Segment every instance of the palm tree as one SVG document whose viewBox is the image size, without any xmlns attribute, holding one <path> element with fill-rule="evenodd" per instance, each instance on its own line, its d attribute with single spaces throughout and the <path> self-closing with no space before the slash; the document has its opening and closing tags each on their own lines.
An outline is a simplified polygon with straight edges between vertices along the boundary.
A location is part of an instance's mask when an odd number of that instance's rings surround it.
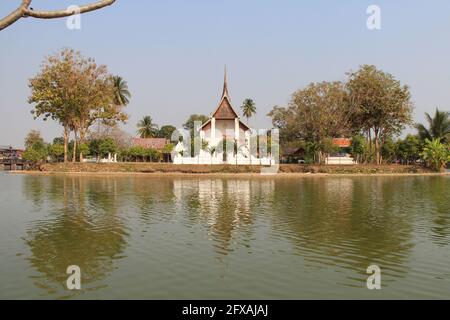
<svg viewBox="0 0 450 320">
<path fill-rule="evenodd" d="M 247 124 L 250 118 L 256 113 L 256 107 L 254 102 L 252 99 L 246 98 L 248 99 L 245 99 L 242 106 L 241 107 L 243 114 L 247 119 Z"/>
<path fill-rule="evenodd" d="M 216 152 L 217 151 L 217 147 L 215 146 L 208 146 L 206 149 L 206 151 L 210 154 L 211 164 L 212 166 L 213 162 L 213 156 Z"/>
<path fill-rule="evenodd" d="M 152 116 L 146 116 L 141 120 L 139 121 L 137 125 L 138 129 L 137 131 L 138 135 L 142 138 L 148 138 L 155 137 L 157 134 L 158 126 L 154 123 L 152 118 L 150 117 Z"/>
<path fill-rule="evenodd" d="M 416 128 L 418 131 L 419 136 L 422 141 L 425 141 L 426 139 L 431 140 L 437 139 L 444 143 L 450 139 L 450 112 L 440 111 L 436 109 L 434 117 L 432 117 L 427 113 L 425 113 L 426 118 L 429 127 L 427 128 L 422 124 L 417 124 Z"/>
<path fill-rule="evenodd" d="M 128 104 L 131 97 L 131 95 L 128 89 L 128 87 L 127 83 L 122 77 L 118 76 L 113 76 L 112 78 L 114 90 L 114 101 L 115 105 L 122 106 L 124 106 Z"/>
</svg>

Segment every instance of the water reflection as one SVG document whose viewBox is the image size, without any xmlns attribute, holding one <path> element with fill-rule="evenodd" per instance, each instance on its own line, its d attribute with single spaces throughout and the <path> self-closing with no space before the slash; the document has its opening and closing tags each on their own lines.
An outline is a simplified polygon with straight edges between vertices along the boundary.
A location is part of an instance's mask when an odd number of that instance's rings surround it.
<svg viewBox="0 0 450 320">
<path fill-rule="evenodd" d="M 68 295 L 76 295 L 78 291 L 67 291 L 65 287 L 67 278 L 66 269 L 69 265 L 77 265 L 81 268 L 83 289 L 86 291 L 99 289 L 107 285 L 98 281 L 105 278 L 114 268 L 113 261 L 120 256 L 126 244 L 126 233 L 120 217 L 119 207 L 117 201 L 117 185 L 115 180 L 87 179 L 72 177 L 55 177 L 47 178 L 28 176 L 25 179 L 24 195 L 40 206 L 45 202 L 49 200 L 48 214 L 45 218 L 34 222 L 28 232 L 25 240 L 31 251 L 30 263 L 40 275 L 33 277 L 35 285 L 52 295 L 57 294 L 61 299 Z"/>
<path fill-rule="evenodd" d="M 339 289 L 365 286 L 367 265 L 377 264 L 382 267 L 384 284 L 389 286 L 417 274 L 421 277 L 414 283 L 420 288 L 433 283 L 436 296 L 449 291 L 446 287 L 432 281 L 439 279 L 449 282 L 448 272 L 450 236 L 450 178 L 440 177 L 304 178 L 239 178 L 119 177 L 23 176 L 22 195 L 33 207 L 33 218 L 23 239 L 31 252 L 27 261 L 34 271 L 28 275 L 45 296 L 67 298 L 79 294 L 65 290 L 67 265 L 75 264 L 81 267 L 84 292 L 109 292 L 113 272 L 121 266 L 142 281 L 151 277 L 151 284 L 167 290 L 204 291 L 214 294 L 217 290 L 238 287 L 251 278 L 267 294 L 278 288 L 281 297 L 294 297 L 301 285 L 320 275 Z M 123 273 L 120 281 L 132 281 Z"/>
<path fill-rule="evenodd" d="M 253 231 L 252 229 L 255 217 L 255 211 L 262 199 L 266 199 L 270 195 L 274 188 L 274 181 L 268 180 L 255 181 L 242 179 L 212 179 L 196 180 L 178 179 L 174 181 L 174 192 L 177 204 L 180 210 L 185 213 L 190 224 L 194 224 L 201 223 L 207 226 L 207 232 L 215 243 L 214 247 L 217 253 L 226 255 L 233 250 L 232 242 L 237 238 L 242 245 L 249 246 Z"/>
</svg>

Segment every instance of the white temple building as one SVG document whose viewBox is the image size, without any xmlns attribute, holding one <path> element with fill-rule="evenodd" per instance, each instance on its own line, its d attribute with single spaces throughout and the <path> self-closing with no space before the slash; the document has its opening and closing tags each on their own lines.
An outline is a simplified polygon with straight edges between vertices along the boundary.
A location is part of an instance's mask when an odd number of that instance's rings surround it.
<svg viewBox="0 0 450 320">
<path fill-rule="evenodd" d="M 186 144 L 178 143 L 174 150 L 173 161 L 176 164 L 206 164 L 269 165 L 274 163 L 270 156 L 258 157 L 261 152 L 256 152 L 256 135 L 252 129 L 245 123 L 241 121 L 239 116 L 232 106 L 228 90 L 226 69 L 225 72 L 222 96 L 220 102 L 208 121 L 204 123 L 199 127 L 195 129 L 195 133 L 203 143 L 199 143 L 198 150 L 193 156 Z M 252 149 L 252 157 L 250 155 Z"/>
</svg>

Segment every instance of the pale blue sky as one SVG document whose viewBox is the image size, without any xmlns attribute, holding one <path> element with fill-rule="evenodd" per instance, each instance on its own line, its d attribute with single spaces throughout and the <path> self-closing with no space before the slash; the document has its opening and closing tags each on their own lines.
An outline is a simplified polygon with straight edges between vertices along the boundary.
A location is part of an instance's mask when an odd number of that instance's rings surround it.
<svg viewBox="0 0 450 320">
<path fill-rule="evenodd" d="M 275 104 L 287 104 L 292 92 L 314 81 L 344 80 L 346 72 L 363 64 L 373 64 L 393 74 L 404 83 L 410 85 L 416 106 L 415 119 L 421 122 L 425 111 L 432 112 L 436 106 L 450 110 L 450 0 L 398 0 L 394 1 L 356 0 L 316 0 L 312 1 L 288 0 L 169 0 L 159 1 L 119 0 L 111 7 L 82 16 L 82 30 L 67 30 L 65 19 L 51 20 L 22 19 L 12 26 L 0 32 L 0 145 L 11 144 L 22 147 L 24 137 L 29 129 L 39 129 L 47 140 L 61 134 L 61 129 L 54 123 L 33 120 L 27 100 L 29 94 L 28 79 L 36 73 L 44 56 L 63 47 L 72 47 L 108 66 L 111 73 L 119 74 L 127 80 L 133 96 L 128 109 L 131 119 L 124 129 L 134 135 L 136 122 L 143 116 L 149 114 L 161 125 L 168 124 L 181 125 L 191 113 L 211 114 L 220 99 L 224 64 L 228 66 L 230 94 L 236 109 L 246 97 L 254 98 L 259 114 L 250 123 L 256 127 L 270 127 L 270 120 L 265 116 Z M 382 31 L 369 31 L 366 27 L 366 8 L 371 4 L 380 5 L 382 12 Z M 58 2 L 60 7 L 88 2 L 33 0 L 33 8 L 51 8 L 52 3 Z M 0 15 L 6 15 L 21 0 L 0 0 Z"/>
</svg>

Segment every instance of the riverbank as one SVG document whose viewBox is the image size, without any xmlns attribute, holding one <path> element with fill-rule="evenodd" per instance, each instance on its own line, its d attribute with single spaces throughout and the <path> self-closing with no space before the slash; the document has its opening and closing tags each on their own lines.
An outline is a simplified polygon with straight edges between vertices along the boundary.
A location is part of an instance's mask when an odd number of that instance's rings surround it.
<svg viewBox="0 0 450 320">
<path fill-rule="evenodd" d="M 58 164 L 47 164 L 41 165 L 38 171 L 20 171 L 15 173 L 34 174 L 72 174 L 95 175 L 179 175 L 185 176 L 190 175 L 198 175 L 219 176 L 217 175 L 261 176 L 261 166 L 209 165 L 176 165 L 169 163 L 118 163 L 106 164 L 84 163 L 60 163 Z M 450 173 L 437 173 L 423 167 L 414 165 L 331 165 L 324 166 L 316 165 L 293 165 L 283 164 L 279 166 L 279 172 L 281 176 L 322 176 L 337 175 L 344 176 L 349 175 L 353 176 L 380 175 L 445 175 Z"/>
</svg>

